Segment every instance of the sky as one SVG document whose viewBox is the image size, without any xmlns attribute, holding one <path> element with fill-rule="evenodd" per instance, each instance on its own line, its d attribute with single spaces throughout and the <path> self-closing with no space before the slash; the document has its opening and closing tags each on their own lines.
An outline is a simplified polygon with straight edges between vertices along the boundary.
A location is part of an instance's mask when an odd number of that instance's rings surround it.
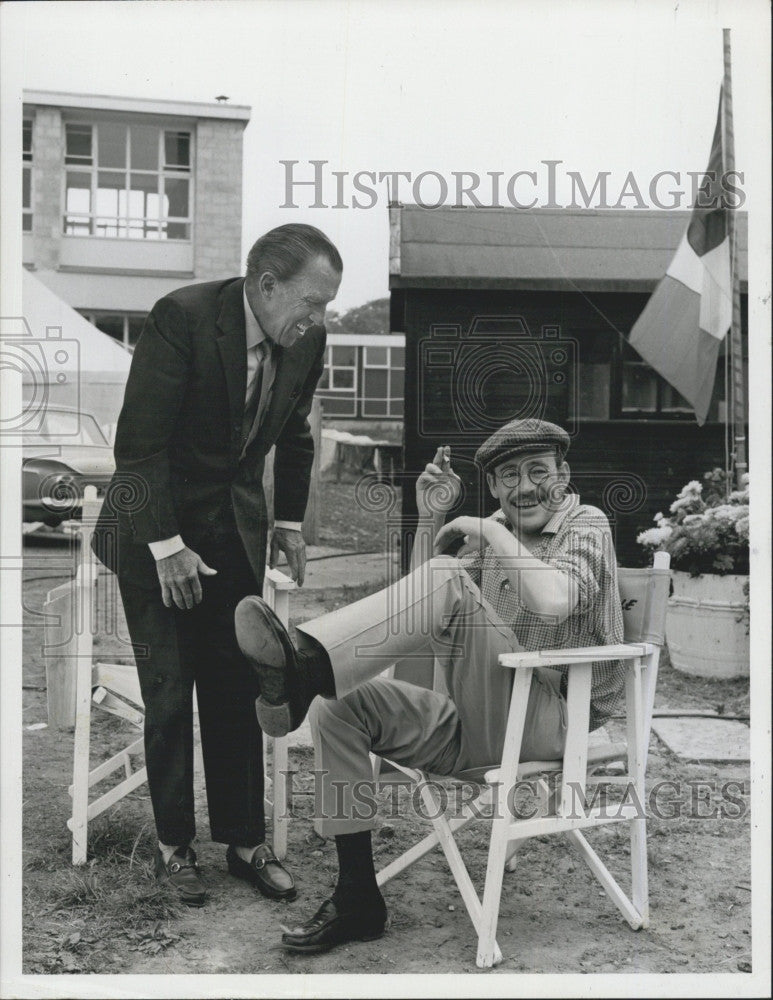
<svg viewBox="0 0 773 1000">
<path fill-rule="evenodd" d="M 262 231 L 287 221 L 306 221 L 323 228 L 338 245 L 346 266 L 336 308 L 340 311 L 388 293 L 388 221 L 386 184 L 374 184 L 375 196 L 358 199 L 369 208 L 352 208 L 356 172 L 437 172 L 449 186 L 447 201 L 454 201 L 454 171 L 503 172 L 499 202 L 507 204 L 504 184 L 517 170 L 535 171 L 537 182 L 522 177 L 514 193 L 522 201 L 548 202 L 546 159 L 558 160 L 556 197 L 560 205 L 571 200 L 567 171 L 579 172 L 589 190 L 598 171 L 609 171 L 613 204 L 630 170 L 652 208 L 646 185 L 659 170 L 701 171 L 707 164 L 722 74 L 722 27 L 732 27 L 737 166 L 747 174 L 744 186 L 750 208 L 753 169 L 748 152 L 767 113 L 766 3 L 744 2 L 589 0 L 583 3 L 486 0 L 482 2 L 289 0 L 166 0 L 162 2 L 11 3 L 3 4 L 4 27 L 21 46 L 21 85 L 30 89 L 200 101 L 226 94 L 232 104 L 248 104 L 253 110 L 244 138 L 243 251 Z M 294 207 L 286 206 L 286 166 L 295 159 L 298 180 L 313 177 L 310 160 L 324 160 L 325 202 L 335 204 L 334 171 L 344 172 L 344 208 L 313 208 L 310 188 L 295 188 Z M 437 200 L 441 181 L 424 178 L 417 192 L 427 204 Z M 484 205 L 495 199 L 490 180 L 478 189 Z M 413 202 L 416 192 L 401 179 L 398 197 Z"/>
</svg>

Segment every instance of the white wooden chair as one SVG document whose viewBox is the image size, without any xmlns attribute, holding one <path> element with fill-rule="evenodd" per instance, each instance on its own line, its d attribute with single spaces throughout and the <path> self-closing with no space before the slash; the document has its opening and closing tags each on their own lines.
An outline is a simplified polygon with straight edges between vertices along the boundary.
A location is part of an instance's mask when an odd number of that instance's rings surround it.
<svg viewBox="0 0 773 1000">
<path fill-rule="evenodd" d="M 89 822 L 147 781 L 146 767 L 136 760 L 144 754 L 143 737 L 139 736 L 120 751 L 93 769 L 90 763 L 91 714 L 93 705 L 125 719 L 141 730 L 143 725 L 142 701 L 136 668 L 132 665 L 93 662 L 93 640 L 97 622 L 96 591 L 100 565 L 91 551 L 90 541 L 103 502 L 97 499 L 94 487 L 86 487 L 82 516 L 78 565 L 75 580 L 51 592 L 67 604 L 71 622 L 64 644 L 66 654 L 59 667 L 75 680 L 75 717 L 73 781 L 68 790 L 72 800 L 72 816 L 66 823 L 72 834 L 72 861 L 74 865 L 86 864 Z M 272 740 L 271 784 L 273 805 L 271 802 L 273 847 L 279 860 L 286 857 L 289 796 L 287 778 L 288 749 L 286 739 Z M 264 597 L 286 626 L 288 620 L 290 590 L 295 589 L 295 583 L 277 570 L 268 569 L 264 580 Z M 122 770 L 123 778 L 93 799 L 92 789 Z"/>
<path fill-rule="evenodd" d="M 449 820 L 445 815 L 431 774 L 390 762 L 391 766 L 407 775 L 418 789 L 432 825 L 432 832 L 376 875 L 381 886 L 439 845 L 443 850 L 478 937 L 477 966 L 490 967 L 503 959 L 495 938 L 504 872 L 515 868 L 517 847 L 530 838 L 562 833 L 577 850 L 612 901 L 633 929 L 649 926 L 645 814 L 645 773 L 660 651 L 663 644 L 670 575 L 668 554 L 658 553 L 651 569 L 619 569 L 619 586 L 624 618 L 624 644 L 595 647 L 500 655 L 500 664 L 515 673 L 501 764 L 481 774 L 481 769 L 454 777 L 481 783 L 481 795 Z M 568 727 L 563 760 L 518 762 L 533 668 L 569 664 L 567 699 Z M 627 666 L 625 694 L 626 741 L 589 748 L 589 721 L 592 661 L 619 660 Z M 630 829 L 632 890 L 629 899 L 581 831 L 610 823 L 627 823 Z M 454 836 L 488 808 L 493 815 L 484 888 L 481 899 L 475 889 Z M 539 815 L 520 819 L 507 808 L 508 797 L 520 779 L 535 778 L 539 796 Z M 624 786 L 622 803 L 595 805 L 592 789 L 601 782 Z M 624 774 L 601 777 L 592 773 L 612 761 L 628 761 Z M 557 783 L 552 790 L 547 780 L 552 775 Z"/>
</svg>

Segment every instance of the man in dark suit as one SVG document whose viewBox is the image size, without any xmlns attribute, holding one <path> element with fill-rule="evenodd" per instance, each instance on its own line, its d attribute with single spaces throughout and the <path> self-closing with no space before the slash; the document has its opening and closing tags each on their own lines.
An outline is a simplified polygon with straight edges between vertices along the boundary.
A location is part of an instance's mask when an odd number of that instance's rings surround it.
<svg viewBox="0 0 773 1000">
<path fill-rule="evenodd" d="M 290 899 L 297 895 L 291 875 L 280 865 L 265 837 L 262 736 L 253 705 L 260 690 L 235 640 L 233 609 L 245 595 L 262 592 L 269 520 L 262 485 L 265 456 L 274 444 L 274 521 L 269 562 L 284 550 L 293 578 L 302 585 L 306 552 L 300 530 L 307 502 L 314 447 L 308 420 L 313 394 L 323 369 L 325 308 L 338 292 L 342 269 L 340 254 L 324 234 L 310 226 L 289 223 L 259 238 L 248 255 L 246 277 L 193 285 L 176 290 L 158 301 L 149 315 L 134 354 L 116 434 L 116 469 L 95 535 L 95 552 L 117 577 L 135 654 L 145 709 L 145 747 L 149 786 L 159 842 L 155 860 L 156 876 L 170 880 L 188 905 L 202 905 L 206 896 L 191 842 L 194 836 L 192 688 L 196 685 L 212 839 L 227 844 L 228 871 L 250 882 L 269 898 Z"/>
</svg>

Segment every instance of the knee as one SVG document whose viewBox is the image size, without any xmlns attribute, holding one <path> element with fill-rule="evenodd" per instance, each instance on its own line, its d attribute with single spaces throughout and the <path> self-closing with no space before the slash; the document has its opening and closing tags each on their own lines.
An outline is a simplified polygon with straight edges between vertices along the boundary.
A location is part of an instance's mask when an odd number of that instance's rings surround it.
<svg viewBox="0 0 773 1000">
<path fill-rule="evenodd" d="M 141 689 L 145 711 L 146 724 L 156 728 L 175 726 L 185 721 L 188 716 L 192 716 L 192 694 L 183 690 L 179 684 L 160 674 L 150 677 L 144 677 Z"/>
<path fill-rule="evenodd" d="M 322 732 L 333 731 L 340 726 L 342 715 L 342 701 L 318 696 L 313 701 L 308 712 L 308 716 L 312 732 Z"/>
<path fill-rule="evenodd" d="M 364 728 L 364 714 L 362 704 L 362 690 L 358 689 L 340 699 L 328 698 L 317 696 L 312 703 L 308 714 L 312 733 L 315 739 L 321 738 L 328 742 L 339 740 L 345 735 L 350 736 L 353 731 L 358 731 Z"/>
</svg>

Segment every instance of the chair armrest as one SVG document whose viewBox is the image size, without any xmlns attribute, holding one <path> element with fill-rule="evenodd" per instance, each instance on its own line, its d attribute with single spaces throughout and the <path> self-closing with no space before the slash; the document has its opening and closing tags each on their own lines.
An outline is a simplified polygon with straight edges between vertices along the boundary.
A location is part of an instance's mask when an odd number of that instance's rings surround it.
<svg viewBox="0 0 773 1000">
<path fill-rule="evenodd" d="M 499 654 L 499 665 L 510 668 L 528 668 L 575 664 L 641 657 L 651 654 L 656 647 L 650 643 L 635 643 L 588 647 Z"/>
<path fill-rule="evenodd" d="M 295 581 L 290 578 L 276 568 L 267 568 L 265 572 L 265 577 L 276 590 L 282 591 L 296 589 L 297 585 Z"/>
</svg>

